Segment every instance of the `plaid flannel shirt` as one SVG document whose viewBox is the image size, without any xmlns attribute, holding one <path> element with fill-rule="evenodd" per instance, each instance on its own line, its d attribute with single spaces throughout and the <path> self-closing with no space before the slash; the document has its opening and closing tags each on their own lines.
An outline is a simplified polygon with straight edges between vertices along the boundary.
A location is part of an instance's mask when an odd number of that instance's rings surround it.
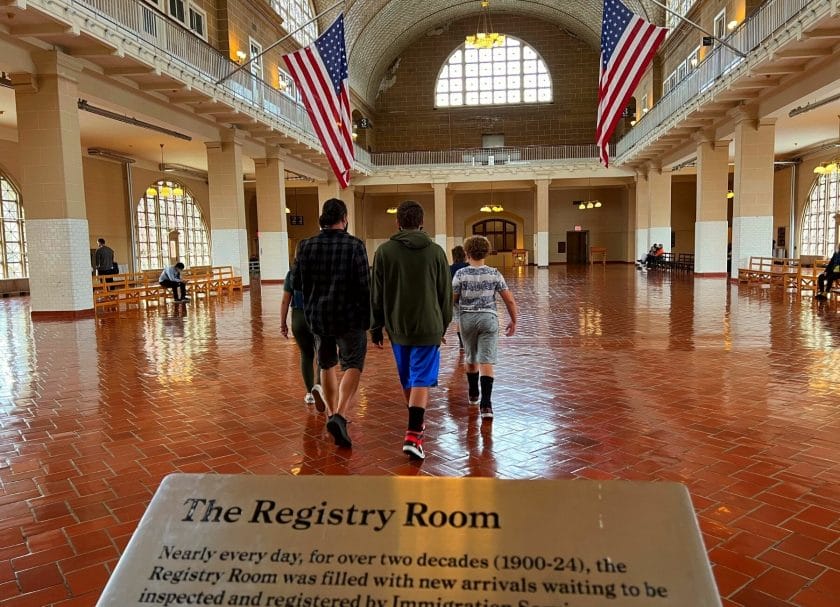
<svg viewBox="0 0 840 607">
<path fill-rule="evenodd" d="M 339 336 L 350 330 L 367 330 L 370 325 L 370 295 L 368 259 L 365 246 L 361 240 L 341 230 L 325 229 L 318 235 L 305 241 L 299 252 L 293 273 L 293 284 L 303 292 L 305 318 L 312 332 L 317 335 L 328 336 Z"/>
</svg>

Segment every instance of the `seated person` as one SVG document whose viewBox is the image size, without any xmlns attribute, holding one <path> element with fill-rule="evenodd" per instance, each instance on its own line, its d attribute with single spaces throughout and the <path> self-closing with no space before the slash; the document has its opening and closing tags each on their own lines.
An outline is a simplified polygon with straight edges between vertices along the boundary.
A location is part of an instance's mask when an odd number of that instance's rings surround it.
<svg viewBox="0 0 840 607">
<path fill-rule="evenodd" d="M 159 284 L 163 287 L 172 289 L 174 301 L 179 303 L 188 301 L 189 299 L 186 294 L 186 281 L 181 279 L 180 273 L 185 267 L 181 261 L 173 265 L 164 269 L 159 278 Z"/>
<path fill-rule="evenodd" d="M 646 266 L 650 260 L 652 260 L 655 256 L 656 251 L 659 246 L 658 244 L 654 243 L 649 250 L 645 258 L 637 260 L 636 263 L 641 269 Z"/>
<path fill-rule="evenodd" d="M 656 244 L 653 254 L 648 254 L 645 264 L 647 268 L 651 268 L 657 263 L 658 259 L 664 255 L 664 246 L 661 244 Z"/>
<path fill-rule="evenodd" d="M 827 294 L 831 291 L 833 282 L 840 276 L 840 247 L 839 245 L 827 265 L 825 271 L 818 276 L 818 290 L 817 299 L 827 299 Z"/>
</svg>

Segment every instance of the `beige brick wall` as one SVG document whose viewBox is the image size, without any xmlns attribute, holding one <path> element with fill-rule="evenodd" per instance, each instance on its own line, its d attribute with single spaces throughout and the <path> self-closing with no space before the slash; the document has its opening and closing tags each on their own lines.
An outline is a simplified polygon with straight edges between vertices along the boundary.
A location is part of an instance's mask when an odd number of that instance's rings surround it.
<svg viewBox="0 0 840 607">
<path fill-rule="evenodd" d="M 434 108 L 434 90 L 438 72 L 450 54 L 475 27 L 475 18 L 454 22 L 442 35 L 421 37 L 401 56 L 395 84 L 377 99 L 373 118 L 375 129 L 375 151 L 426 150 L 481 146 L 482 133 L 504 133 L 506 145 L 518 146 L 531 145 L 584 144 L 594 142 L 599 52 L 555 26 L 535 19 L 507 16 L 497 16 L 497 25 L 504 23 L 504 32 L 521 39 L 535 48 L 545 61 L 552 78 L 554 102 L 548 105 L 508 106 L 485 106 L 478 108 Z"/>
</svg>

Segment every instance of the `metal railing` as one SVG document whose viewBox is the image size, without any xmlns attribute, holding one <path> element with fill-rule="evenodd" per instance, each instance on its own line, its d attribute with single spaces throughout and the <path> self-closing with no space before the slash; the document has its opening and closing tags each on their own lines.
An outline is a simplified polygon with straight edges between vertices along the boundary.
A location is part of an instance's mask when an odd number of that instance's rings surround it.
<svg viewBox="0 0 840 607">
<path fill-rule="evenodd" d="M 717 45 L 698 66 L 657 102 L 616 145 L 619 158 L 628 153 L 642 141 L 649 137 L 653 131 L 680 112 L 684 112 L 702 95 L 714 87 L 717 81 L 739 66 L 745 59 L 723 45 Z M 772 36 L 779 28 L 784 26 L 806 8 L 816 9 L 814 0 L 768 0 L 725 39 L 728 43 L 746 55 Z M 824 2 L 826 9 L 830 3 Z"/>
<path fill-rule="evenodd" d="M 593 159 L 598 157 L 596 145 L 559 145 L 551 146 L 505 147 L 423 151 L 390 152 L 367 154 L 363 162 L 373 166 L 405 166 L 426 165 L 473 166 L 524 165 L 539 161 Z M 362 160 L 357 154 L 357 161 Z"/>
<path fill-rule="evenodd" d="M 179 68 L 187 67 L 197 77 L 212 87 L 218 87 L 231 94 L 238 100 L 280 122 L 289 130 L 306 137 L 314 142 L 318 141 L 304 107 L 250 72 L 242 70 L 233 75 L 220 85 L 215 84 L 238 66 L 226 56 L 191 32 L 139 0 L 72 0 L 73 5 L 98 19 L 108 20 L 122 35 L 152 46 L 157 51 L 156 55 L 167 59 Z"/>
</svg>

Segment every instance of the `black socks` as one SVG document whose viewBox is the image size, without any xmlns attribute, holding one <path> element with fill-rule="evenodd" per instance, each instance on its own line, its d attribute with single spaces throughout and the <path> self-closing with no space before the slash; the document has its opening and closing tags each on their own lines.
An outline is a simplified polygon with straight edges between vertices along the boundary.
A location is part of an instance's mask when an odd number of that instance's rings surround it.
<svg viewBox="0 0 840 607">
<path fill-rule="evenodd" d="M 494 377 L 488 376 L 480 376 L 480 387 L 481 397 L 480 406 L 485 407 L 491 405 L 492 390 L 494 381 Z"/>
<path fill-rule="evenodd" d="M 468 394 L 473 400 L 479 397 L 479 373 L 477 372 L 473 373 L 467 372 L 468 390 Z"/>
<path fill-rule="evenodd" d="M 409 416 L 408 429 L 415 432 L 423 432 L 425 408 L 410 406 L 408 409 Z"/>
</svg>

